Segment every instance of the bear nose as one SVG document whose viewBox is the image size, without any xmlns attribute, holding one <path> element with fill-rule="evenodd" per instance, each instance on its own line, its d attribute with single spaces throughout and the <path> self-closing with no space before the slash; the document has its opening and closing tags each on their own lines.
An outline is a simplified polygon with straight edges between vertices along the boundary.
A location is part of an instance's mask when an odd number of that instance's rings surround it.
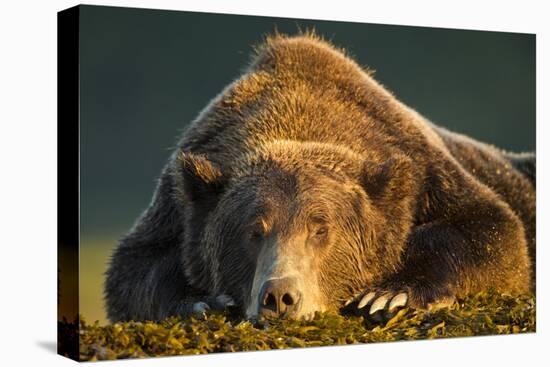
<svg viewBox="0 0 550 367">
<path fill-rule="evenodd" d="M 286 278 L 271 279 L 264 283 L 261 289 L 259 297 L 259 313 L 263 316 L 279 316 L 286 315 L 293 316 L 298 312 L 301 305 L 301 299 L 302 295 L 297 286 L 297 282 L 295 278 L 286 277 Z"/>
</svg>

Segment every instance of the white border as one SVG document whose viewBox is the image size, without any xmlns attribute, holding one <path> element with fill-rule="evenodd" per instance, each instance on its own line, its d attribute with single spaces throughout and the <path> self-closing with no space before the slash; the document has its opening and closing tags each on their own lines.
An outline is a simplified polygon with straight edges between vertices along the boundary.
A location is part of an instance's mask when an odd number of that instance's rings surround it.
<svg viewBox="0 0 550 367">
<path fill-rule="evenodd" d="M 4 1 L 0 13 L 0 89 L 1 93 L 0 124 L 0 220 L 2 232 L 2 254 L 0 261 L 2 292 L 0 307 L 1 326 L 0 337 L 0 365 L 67 365 L 71 362 L 52 353 L 56 338 L 56 31 L 56 12 L 76 4 L 72 1 L 51 0 L 47 1 Z M 538 234 L 538 322 L 536 334 L 516 336 L 466 338 L 450 340 L 393 343 L 272 352 L 225 354 L 196 357 L 179 357 L 134 361 L 112 362 L 118 365 L 176 365 L 197 366 L 216 365 L 233 366 L 374 365 L 468 366 L 473 365 L 530 365 L 547 359 L 548 331 L 548 270 L 543 269 L 548 257 L 549 236 L 541 208 L 549 208 L 548 146 L 544 144 L 548 136 L 549 66 L 549 29 L 544 1 L 527 0 L 517 1 L 406 1 L 286 1 L 204 0 L 182 1 L 150 0 L 122 1 L 92 1 L 92 4 L 229 13 L 280 16 L 284 17 L 354 21 L 372 23 L 396 24 L 537 33 L 537 88 Z"/>
</svg>

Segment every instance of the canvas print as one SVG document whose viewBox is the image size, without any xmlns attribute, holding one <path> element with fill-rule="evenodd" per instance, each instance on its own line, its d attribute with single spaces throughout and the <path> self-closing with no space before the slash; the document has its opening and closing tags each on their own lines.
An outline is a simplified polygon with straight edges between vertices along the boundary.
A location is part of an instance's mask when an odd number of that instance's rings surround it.
<svg viewBox="0 0 550 367">
<path fill-rule="evenodd" d="M 125 8 L 80 6 L 59 13 L 59 353 L 79 361 L 259 350 L 529 332 L 535 332 L 536 196 L 535 118 L 535 35 Z"/>
</svg>

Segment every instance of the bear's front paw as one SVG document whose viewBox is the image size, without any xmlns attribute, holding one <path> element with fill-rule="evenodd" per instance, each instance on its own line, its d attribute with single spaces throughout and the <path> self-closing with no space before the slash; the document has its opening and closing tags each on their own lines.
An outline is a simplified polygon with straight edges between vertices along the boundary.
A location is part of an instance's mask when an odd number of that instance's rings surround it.
<svg viewBox="0 0 550 367">
<path fill-rule="evenodd" d="M 396 291 L 380 290 L 368 290 L 352 298 L 345 303 L 345 309 L 357 315 L 361 315 L 369 320 L 377 322 L 385 322 L 391 318 L 400 310 L 407 306 L 410 298 L 408 292 L 403 290 Z"/>
<path fill-rule="evenodd" d="M 232 307 L 236 306 L 235 301 L 228 295 L 223 294 L 216 297 L 211 298 L 205 302 L 203 301 L 195 302 L 192 307 L 192 313 L 195 315 L 201 315 L 210 310 L 219 311 L 224 311 Z"/>
</svg>

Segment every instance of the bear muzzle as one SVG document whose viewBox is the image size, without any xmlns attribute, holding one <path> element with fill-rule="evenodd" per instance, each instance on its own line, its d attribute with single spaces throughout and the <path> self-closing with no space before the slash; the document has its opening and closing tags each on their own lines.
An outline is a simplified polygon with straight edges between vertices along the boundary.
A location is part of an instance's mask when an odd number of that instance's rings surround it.
<svg viewBox="0 0 550 367">
<path fill-rule="evenodd" d="M 296 317 L 300 312 L 302 304 L 303 294 L 299 287 L 297 279 L 294 277 L 284 277 L 282 278 L 273 278 L 268 280 L 263 284 L 259 293 L 258 302 L 258 315 L 265 317 L 279 317 L 283 316 Z"/>
</svg>

